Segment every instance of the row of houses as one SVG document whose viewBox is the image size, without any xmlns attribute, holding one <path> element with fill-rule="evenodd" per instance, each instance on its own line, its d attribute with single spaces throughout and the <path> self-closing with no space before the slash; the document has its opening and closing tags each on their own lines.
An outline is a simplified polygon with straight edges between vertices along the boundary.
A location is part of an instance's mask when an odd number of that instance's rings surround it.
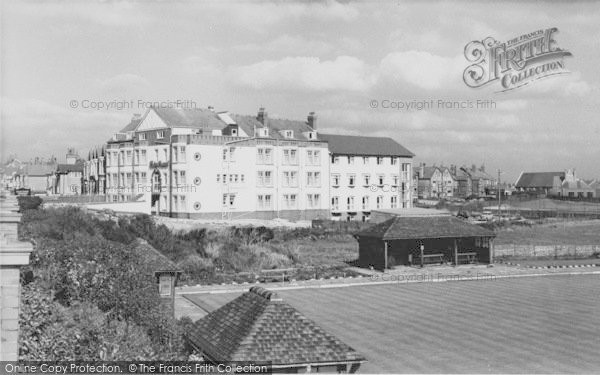
<svg viewBox="0 0 600 375">
<path fill-rule="evenodd" d="M 49 160 L 45 160 L 37 158 L 29 162 L 22 162 L 17 159 L 13 159 L 0 169 L 1 181 L 3 188 L 12 190 L 17 189 L 28 189 L 32 194 L 75 195 L 82 194 L 82 188 L 84 161 L 72 148 L 67 151 L 65 163 L 58 163 L 54 157 Z"/>
<path fill-rule="evenodd" d="M 478 168 L 474 165 L 469 168 L 465 166 L 458 168 L 455 164 L 448 167 L 443 166 L 428 166 L 423 162 L 419 166 L 414 168 L 413 179 L 413 194 L 420 199 L 437 199 L 454 197 L 458 198 L 483 197 L 491 194 L 495 194 L 497 184 L 497 180 L 487 173 L 484 165 Z"/>
<path fill-rule="evenodd" d="M 517 180 L 515 187 L 517 191 L 541 194 L 549 196 L 575 198 L 600 198 L 600 179 L 592 179 L 586 180 L 577 177 L 575 168 L 559 172 L 522 172 Z"/>
<path fill-rule="evenodd" d="M 84 164 L 82 190 L 84 194 L 103 195 L 112 203 L 145 202 L 148 213 L 173 217 L 219 219 L 227 218 L 292 219 L 327 219 L 368 221 L 371 210 L 382 209 L 410 208 L 412 203 L 412 152 L 391 138 L 326 134 L 318 131 L 316 113 L 310 112 L 305 121 L 270 118 L 263 107 L 254 116 L 215 111 L 211 106 L 207 109 L 161 108 L 151 107 L 142 115 L 134 115 L 130 122 L 104 144 L 92 150 Z"/>
</svg>

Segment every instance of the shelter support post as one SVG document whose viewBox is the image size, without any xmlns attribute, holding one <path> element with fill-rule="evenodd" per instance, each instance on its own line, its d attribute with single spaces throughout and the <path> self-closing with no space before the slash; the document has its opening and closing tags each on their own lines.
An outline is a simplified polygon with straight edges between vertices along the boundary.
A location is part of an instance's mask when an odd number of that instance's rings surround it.
<svg viewBox="0 0 600 375">
<path fill-rule="evenodd" d="M 458 265 L 458 243 L 456 238 L 454 238 L 454 264 L 457 265 Z"/>
<path fill-rule="evenodd" d="M 384 273 L 388 266 L 388 241 L 384 241 Z"/>
</svg>

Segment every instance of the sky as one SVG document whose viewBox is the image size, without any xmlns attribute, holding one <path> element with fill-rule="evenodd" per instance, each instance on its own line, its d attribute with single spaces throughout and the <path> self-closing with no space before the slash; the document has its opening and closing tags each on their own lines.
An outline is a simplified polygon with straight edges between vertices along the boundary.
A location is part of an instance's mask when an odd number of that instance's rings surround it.
<svg viewBox="0 0 600 375">
<path fill-rule="evenodd" d="M 471 165 L 485 164 L 487 172 L 503 171 L 502 180 L 515 181 L 521 171 L 559 171 L 574 167 L 581 178 L 600 178 L 600 95 L 599 2 L 526 1 L 516 2 L 434 1 L 297 2 L 157 1 L 1 1 L 1 135 L 2 161 L 12 153 L 22 160 L 55 155 L 62 161 L 68 147 L 73 147 L 86 157 L 89 149 L 104 142 L 125 125 L 135 113 L 144 113 L 148 103 L 160 101 L 242 114 L 255 114 L 262 105 L 272 117 L 304 120 L 310 111 L 316 112 L 319 132 L 391 137 L 416 154 L 415 163 Z M 465 45 L 491 36 L 502 43 L 533 31 L 557 27 L 556 44 L 573 54 L 563 60 L 569 74 L 548 77 L 512 91 L 500 92 L 498 82 L 477 88 L 468 87 L 463 80 L 463 72 L 470 64 L 464 56 Z M 392 103 L 433 101 L 431 108 L 390 108 Z M 495 103 L 492 108 L 476 108 L 477 101 Z M 453 102 L 474 104 L 474 108 L 463 108 Z"/>
</svg>

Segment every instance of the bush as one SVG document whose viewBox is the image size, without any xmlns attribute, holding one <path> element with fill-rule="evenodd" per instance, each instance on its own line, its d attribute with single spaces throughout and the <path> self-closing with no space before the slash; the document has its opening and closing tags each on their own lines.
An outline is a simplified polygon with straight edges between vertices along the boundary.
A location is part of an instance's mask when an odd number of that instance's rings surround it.
<svg viewBox="0 0 600 375">
<path fill-rule="evenodd" d="M 23 216 L 24 234 L 36 240 L 36 248 L 32 254 L 31 265 L 34 275 L 33 281 L 22 287 L 31 295 L 24 297 L 23 316 L 21 320 L 24 334 L 21 347 L 24 359 L 63 360 L 75 359 L 80 360 L 154 360 L 158 359 L 167 360 L 186 359 L 188 354 L 183 339 L 184 328 L 173 319 L 171 310 L 166 308 L 158 294 L 154 276 L 155 266 L 148 255 L 148 249 L 133 243 L 125 228 L 111 221 L 103 222 L 76 208 L 67 208 L 27 211 Z"/>
<path fill-rule="evenodd" d="M 24 212 L 28 210 L 33 210 L 38 209 L 43 202 L 43 201 L 40 197 L 36 196 L 17 196 L 18 203 L 20 212 Z"/>
</svg>

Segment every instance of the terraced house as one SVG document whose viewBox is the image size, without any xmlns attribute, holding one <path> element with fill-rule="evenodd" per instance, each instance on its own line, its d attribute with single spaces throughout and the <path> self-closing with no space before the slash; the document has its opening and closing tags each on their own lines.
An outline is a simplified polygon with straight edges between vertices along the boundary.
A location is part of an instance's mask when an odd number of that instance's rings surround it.
<svg viewBox="0 0 600 375">
<path fill-rule="evenodd" d="M 101 152 L 92 152 L 89 164 L 93 166 L 102 165 L 100 158 L 105 158 L 106 194 L 109 202 L 146 201 L 150 213 L 174 217 L 226 219 L 244 218 L 308 220 L 333 217 L 346 220 L 367 220 L 371 209 L 410 207 L 410 180 L 412 153 L 390 138 L 342 136 L 322 134 L 317 131 L 317 116 L 312 112 L 302 121 L 269 118 L 265 108 L 260 108 L 256 116 L 238 115 L 227 112 L 216 112 L 210 107 L 206 109 L 151 108 L 143 115 L 135 115 L 129 124 L 111 138 Z"/>
</svg>

